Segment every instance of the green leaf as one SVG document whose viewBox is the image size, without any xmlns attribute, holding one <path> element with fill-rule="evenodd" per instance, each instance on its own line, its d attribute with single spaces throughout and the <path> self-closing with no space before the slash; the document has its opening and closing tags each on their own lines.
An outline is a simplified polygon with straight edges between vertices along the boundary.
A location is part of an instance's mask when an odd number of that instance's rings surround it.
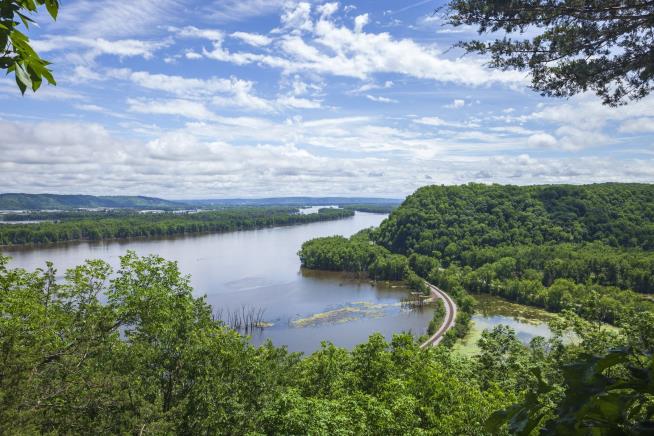
<svg viewBox="0 0 654 436">
<path fill-rule="evenodd" d="M 53 19 L 56 20 L 57 18 L 58 11 L 59 7 L 58 0 L 46 0 L 45 4 L 46 8 Z"/>
<path fill-rule="evenodd" d="M 15 76 L 16 82 L 23 96 L 27 88 L 27 86 L 21 79 L 18 73 L 19 69 L 15 69 Z"/>
<path fill-rule="evenodd" d="M 38 70 L 39 66 L 38 63 L 34 63 L 35 69 L 32 64 L 27 65 L 27 71 L 29 74 L 32 86 L 32 90 L 35 92 L 41 86 L 42 82 L 42 75 Z"/>
<path fill-rule="evenodd" d="M 33 23 L 34 21 L 27 16 L 19 12 L 15 13 L 18 15 L 22 22 L 24 26 L 28 29 L 29 29 L 29 23 Z"/>
</svg>

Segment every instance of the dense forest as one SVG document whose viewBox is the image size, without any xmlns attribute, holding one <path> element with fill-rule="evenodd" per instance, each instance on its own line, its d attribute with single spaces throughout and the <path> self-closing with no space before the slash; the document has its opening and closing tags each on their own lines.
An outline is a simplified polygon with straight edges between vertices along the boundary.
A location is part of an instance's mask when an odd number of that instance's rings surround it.
<svg viewBox="0 0 654 436">
<path fill-rule="evenodd" d="M 557 312 L 568 308 L 587 318 L 596 318 L 614 324 L 629 308 L 652 311 L 652 301 L 637 294 L 654 293 L 654 186 L 631 184 L 602 184 L 582 186 L 509 186 L 468 184 L 464 186 L 434 186 L 422 188 L 412 195 L 375 231 L 370 234 L 372 240 L 392 251 L 407 255 L 416 254 L 437 259 L 442 266 L 431 271 L 422 271 L 422 275 L 449 290 L 460 287 L 468 291 L 496 294 L 521 303 L 539 306 Z"/>
<path fill-rule="evenodd" d="M 117 216 L 113 213 L 84 213 L 78 218 L 68 216 L 59 222 L 50 222 L 27 224 L 0 225 L 0 245 L 12 245 L 50 243 L 89 240 L 87 241 L 143 237 L 159 237 L 208 232 L 221 232 L 305 223 L 344 218 L 355 214 L 352 210 L 324 208 L 313 214 L 299 214 L 297 208 L 279 207 L 244 207 L 187 214 L 167 213 L 145 214 L 121 213 Z"/>
<path fill-rule="evenodd" d="M 381 227 L 375 239 L 382 245 L 396 252 L 406 254 L 413 252 L 435 256 L 447 262 L 463 260 L 463 254 L 476 248 L 563 243 L 601 242 L 612 247 L 654 250 L 654 186 L 643 184 L 622 184 L 610 183 L 580 186 L 567 185 L 511 186 L 472 184 L 460 186 L 431 186 L 422 188 L 409 196 Z"/>
<path fill-rule="evenodd" d="M 533 428 L 549 434 L 586 434 L 590 426 L 599 434 L 641 434 L 652 427 L 652 360 L 654 320 L 652 313 L 626 318 L 619 332 L 610 332 L 568 313 L 560 322 L 552 340 L 538 339 L 524 347 L 511 330 L 502 326 L 481 335 L 479 356 L 464 358 L 441 346 L 422 351 L 409 334 L 399 334 L 388 343 L 378 333 L 349 352 L 325 342 L 320 350 L 304 358 L 269 343 L 258 348 L 216 319 L 204 298 L 194 298 L 187 278 L 180 273 L 176 264 L 154 256 L 142 258 L 128 252 L 115 273 L 104 261 L 90 261 L 66 272 L 61 280 L 52 265 L 34 272 L 8 268 L 8 259 L 0 256 L 0 426 L 5 434 L 334 434 L 342 435 L 459 434 L 528 434 Z M 560 333 L 573 329 L 580 340 L 566 346 Z"/>
<path fill-rule="evenodd" d="M 421 277 L 446 290 L 457 300 L 460 309 L 454 329 L 448 332 L 443 343 L 447 348 L 466 335 L 474 304 L 469 294 L 489 293 L 523 304 L 537 306 L 590 325 L 613 324 L 626 331 L 633 322 L 652 319 L 654 312 L 654 300 L 646 294 L 654 294 L 654 186 L 633 184 L 605 184 L 582 186 L 555 185 L 547 186 L 510 186 L 469 184 L 462 186 L 433 186 L 422 188 L 412 195 L 376 229 L 369 229 L 349 239 L 337 237 L 317 238 L 304 244 L 299 254 L 304 267 L 358 272 L 380 279 L 402 276 L 411 284 Z M 515 406 L 489 420 L 500 425 L 508 421 L 513 430 L 539 427 L 545 415 L 531 416 L 529 409 L 543 399 L 533 393 L 523 398 L 522 406 Z M 639 361 L 647 369 L 642 374 L 648 382 L 646 404 L 650 411 L 640 416 L 652 418 L 654 366 L 650 347 L 646 359 Z M 621 370 L 634 363 L 618 351 L 606 349 L 592 358 L 620 361 Z M 626 397 L 615 395 L 609 400 L 598 395 L 610 407 L 617 407 L 623 414 L 626 406 L 611 402 L 627 401 Z M 607 371 L 595 369 L 595 384 L 607 376 Z M 611 420 L 617 416 L 606 417 L 605 410 L 597 413 L 596 418 Z M 572 376 L 560 367 L 559 377 Z M 441 315 L 437 309 L 432 328 Z M 567 403 L 568 411 L 577 407 Z"/>
<path fill-rule="evenodd" d="M 388 278 L 389 271 L 410 265 L 404 274 L 416 274 L 457 295 L 465 292 L 495 294 L 520 303 L 542 307 L 552 311 L 572 310 L 583 317 L 615 324 L 630 309 L 641 311 L 654 310 L 654 302 L 638 293 L 654 293 L 654 189 L 653 185 L 607 184 L 580 186 L 509 186 L 468 184 L 463 186 L 433 186 L 422 188 L 412 195 L 375 230 L 363 232 L 350 240 L 334 238 L 321 238 L 305 243 L 300 253 L 303 264 L 309 268 L 366 272 L 374 278 Z"/>
</svg>

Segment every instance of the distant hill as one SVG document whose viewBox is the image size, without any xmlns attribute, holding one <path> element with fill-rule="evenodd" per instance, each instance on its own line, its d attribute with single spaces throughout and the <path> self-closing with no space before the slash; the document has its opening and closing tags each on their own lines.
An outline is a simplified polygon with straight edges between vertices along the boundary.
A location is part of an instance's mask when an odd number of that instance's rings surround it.
<svg viewBox="0 0 654 436">
<path fill-rule="evenodd" d="M 185 207 L 184 203 L 143 196 L 102 196 L 78 195 L 34 194 L 9 193 L 5 194 L 0 194 L 0 210 L 30 210 L 59 209 L 96 208 L 136 208 L 141 209 L 154 208 L 158 209 L 162 208 L 167 209 Z"/>
<path fill-rule="evenodd" d="M 397 199 L 366 197 L 278 197 L 251 199 L 232 198 L 228 199 L 168 200 L 153 197 L 139 196 L 104 196 L 8 193 L 0 195 L 0 210 L 47 210 L 51 209 L 64 210 L 83 208 L 125 208 L 148 209 L 175 209 L 187 207 L 202 207 L 206 208 L 215 207 L 258 206 L 311 206 L 334 205 L 344 206 L 353 205 L 399 205 L 402 201 Z"/>
<path fill-rule="evenodd" d="M 397 199 L 366 197 L 272 197 L 270 198 L 248 199 L 231 198 L 233 199 L 212 199 L 190 200 L 183 200 L 184 203 L 196 206 L 269 206 L 273 205 L 294 206 L 311 206 L 334 205 L 359 205 L 364 204 L 369 205 L 373 204 L 398 205 L 403 201 Z"/>
</svg>

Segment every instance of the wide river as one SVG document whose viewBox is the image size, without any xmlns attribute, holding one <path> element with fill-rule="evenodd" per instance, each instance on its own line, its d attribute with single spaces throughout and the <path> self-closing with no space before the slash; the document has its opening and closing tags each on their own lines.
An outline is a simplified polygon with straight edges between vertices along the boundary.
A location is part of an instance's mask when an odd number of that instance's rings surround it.
<svg viewBox="0 0 654 436">
<path fill-rule="evenodd" d="M 404 288 L 383 285 L 373 286 L 368 282 L 349 279 L 342 275 L 301 270 L 297 253 L 304 241 L 321 236 L 338 235 L 349 236 L 362 229 L 378 225 L 387 215 L 356 212 L 354 217 L 333 221 L 294 226 L 218 234 L 208 234 L 153 240 L 113 241 L 24 248 L 3 248 L 3 253 L 12 257 L 11 266 L 32 269 L 44 266 L 47 260 L 53 261 L 59 273 L 88 259 L 102 259 L 117 267 L 121 255 L 130 249 L 140 255 L 157 254 L 167 259 L 178 261 L 180 270 L 190 275 L 196 296 L 206 295 L 215 312 L 227 313 L 245 306 L 265 309 L 263 317 L 271 326 L 252 334 L 252 342 L 257 345 L 268 339 L 278 346 L 285 345 L 292 351 L 311 352 L 319 348 L 321 341 L 328 340 L 339 346 L 350 348 L 364 341 L 375 331 L 390 339 L 394 332 L 409 331 L 418 336 L 424 333 L 433 313 L 432 309 L 413 311 L 402 309 L 400 302 L 408 294 Z"/>
</svg>

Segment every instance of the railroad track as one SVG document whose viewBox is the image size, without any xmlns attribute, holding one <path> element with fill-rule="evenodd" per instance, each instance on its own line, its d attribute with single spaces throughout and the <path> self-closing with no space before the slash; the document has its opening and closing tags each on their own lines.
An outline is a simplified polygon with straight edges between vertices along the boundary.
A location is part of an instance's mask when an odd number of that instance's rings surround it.
<svg viewBox="0 0 654 436">
<path fill-rule="evenodd" d="M 445 309 L 445 316 L 443 322 L 437 331 L 422 344 L 419 348 L 424 349 L 430 346 L 435 346 L 439 344 L 447 331 L 454 325 L 456 319 L 457 307 L 453 299 L 446 293 L 437 287 L 425 281 L 430 290 L 432 300 L 440 299 L 443 301 Z"/>
</svg>

